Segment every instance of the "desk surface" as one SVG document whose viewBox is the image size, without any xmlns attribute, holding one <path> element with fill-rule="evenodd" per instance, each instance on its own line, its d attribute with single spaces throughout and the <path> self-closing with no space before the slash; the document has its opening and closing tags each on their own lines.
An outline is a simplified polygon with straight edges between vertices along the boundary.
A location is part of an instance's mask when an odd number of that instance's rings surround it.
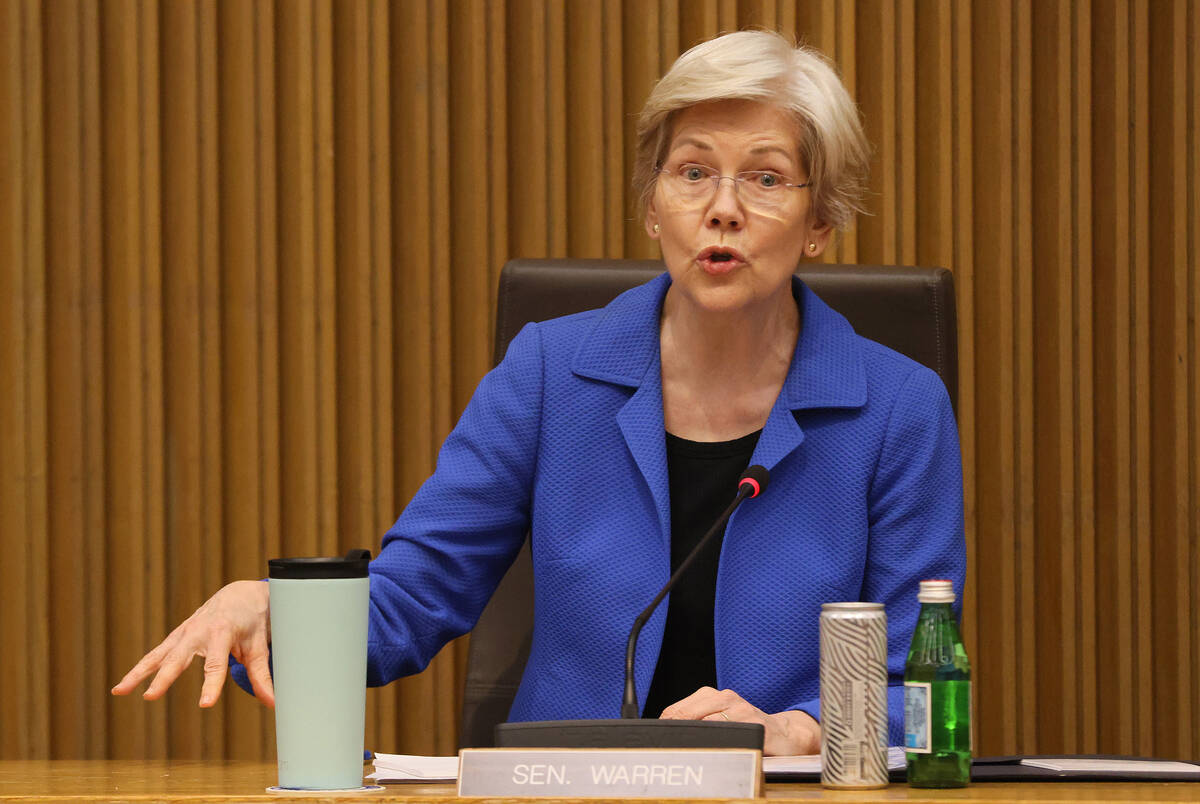
<svg viewBox="0 0 1200 804">
<path fill-rule="evenodd" d="M 275 781 L 275 764 L 259 762 L 149 761 L 0 761 L 0 801 L 97 801 L 242 802 L 286 801 L 288 797 L 265 792 Z M 958 790 L 937 791 L 917 790 L 895 784 L 879 791 L 828 791 L 815 784 L 767 784 L 766 798 L 798 801 L 821 800 L 880 802 L 986 801 L 991 802 L 1142 801 L 1200 801 L 1200 784 L 1064 783 L 986 783 Z M 312 794 L 302 797 L 303 801 L 445 802 L 454 798 L 454 785 L 404 785 L 387 785 L 383 791 L 359 794 Z"/>
</svg>

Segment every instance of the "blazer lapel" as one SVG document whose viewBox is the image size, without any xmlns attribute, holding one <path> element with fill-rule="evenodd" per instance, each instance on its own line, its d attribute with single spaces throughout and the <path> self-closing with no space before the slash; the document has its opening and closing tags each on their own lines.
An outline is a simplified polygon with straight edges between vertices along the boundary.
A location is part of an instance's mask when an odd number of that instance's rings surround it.
<svg viewBox="0 0 1200 804">
<path fill-rule="evenodd" d="M 771 471 L 804 441 L 804 434 L 795 413 L 806 409 L 862 407 L 866 402 L 866 373 L 858 337 L 846 320 L 823 302 L 797 277 L 793 277 L 793 294 L 801 311 L 801 333 L 782 389 L 769 415 L 751 461 Z"/>
<path fill-rule="evenodd" d="M 632 388 L 634 392 L 617 414 L 617 422 L 632 457 L 646 483 L 655 505 L 661 530 L 659 536 L 666 544 L 670 533 L 669 485 L 665 445 L 659 341 L 659 317 L 663 298 L 670 283 L 669 276 L 664 273 L 648 283 L 621 294 L 600 313 L 595 329 L 582 343 L 573 360 L 572 369 L 577 375 Z"/>
<path fill-rule="evenodd" d="M 617 414 L 617 420 L 627 446 L 652 495 L 658 515 L 662 540 L 668 543 L 671 526 L 668 477 L 662 397 L 660 361 L 656 355 L 640 386 Z"/>
</svg>

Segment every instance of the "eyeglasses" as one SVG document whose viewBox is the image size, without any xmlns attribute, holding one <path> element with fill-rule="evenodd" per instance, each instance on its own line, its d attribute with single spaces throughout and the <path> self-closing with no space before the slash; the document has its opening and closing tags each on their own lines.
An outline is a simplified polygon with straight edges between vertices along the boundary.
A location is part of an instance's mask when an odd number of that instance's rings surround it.
<svg viewBox="0 0 1200 804">
<path fill-rule="evenodd" d="M 658 172 L 664 176 L 664 188 L 677 199 L 690 205 L 705 205 L 714 197 L 721 182 L 727 179 L 733 182 L 734 189 L 741 201 L 749 207 L 768 212 L 776 211 L 785 205 L 790 198 L 789 190 L 809 187 L 812 182 L 792 183 L 783 176 L 772 171 L 742 171 L 733 176 L 724 176 L 709 167 L 692 163 L 685 163 L 673 168 L 660 168 Z"/>
</svg>

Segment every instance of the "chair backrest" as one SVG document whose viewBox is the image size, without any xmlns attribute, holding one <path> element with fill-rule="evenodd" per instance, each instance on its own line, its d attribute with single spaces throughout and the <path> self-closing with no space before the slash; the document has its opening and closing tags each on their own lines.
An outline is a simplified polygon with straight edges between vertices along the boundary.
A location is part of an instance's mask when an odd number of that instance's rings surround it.
<svg viewBox="0 0 1200 804">
<path fill-rule="evenodd" d="M 956 310 L 952 273 L 943 268 L 814 265 L 796 272 L 821 299 L 847 318 L 859 334 L 894 349 L 935 370 L 946 384 L 953 406 L 957 404 L 957 359 Z M 462 747 L 492 746 L 494 725 L 506 721 L 528 656 L 533 622 L 532 568 L 528 540 L 477 622 L 470 639 L 460 738 Z M 494 360 L 498 364 L 512 338 L 526 324 L 603 306 L 622 292 L 651 279 L 665 269 L 659 261 L 542 259 L 509 261 L 502 270 L 498 295 Z"/>
</svg>

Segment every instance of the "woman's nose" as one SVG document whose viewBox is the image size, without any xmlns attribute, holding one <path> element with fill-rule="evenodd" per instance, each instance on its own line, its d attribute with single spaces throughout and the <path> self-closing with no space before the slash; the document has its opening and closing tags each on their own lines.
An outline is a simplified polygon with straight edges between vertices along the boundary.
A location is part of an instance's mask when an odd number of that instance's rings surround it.
<svg viewBox="0 0 1200 804">
<path fill-rule="evenodd" d="M 737 192 L 737 183 L 732 178 L 725 182 L 726 177 L 722 177 L 717 186 L 708 210 L 708 224 L 715 228 L 738 229 L 744 221 L 744 213 Z"/>
</svg>

